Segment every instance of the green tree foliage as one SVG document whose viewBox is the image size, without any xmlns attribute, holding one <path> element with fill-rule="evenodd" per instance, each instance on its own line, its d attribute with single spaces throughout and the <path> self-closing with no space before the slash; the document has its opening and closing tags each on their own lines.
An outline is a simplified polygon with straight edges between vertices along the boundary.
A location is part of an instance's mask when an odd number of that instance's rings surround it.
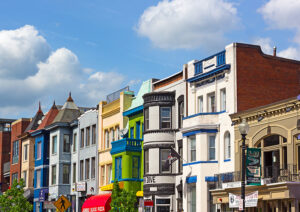
<svg viewBox="0 0 300 212">
<path fill-rule="evenodd" d="M 111 198 L 112 198 L 110 206 L 111 206 L 111 210 L 109 211 L 113 212 L 117 211 L 118 212 L 134 212 L 138 210 L 135 207 L 135 206 L 137 199 L 135 193 L 132 191 L 121 190 L 119 186 L 119 184 L 116 179 L 113 186 L 112 194 Z"/>
<path fill-rule="evenodd" d="M 25 185 L 23 180 L 22 178 L 18 184 L 17 180 L 14 180 L 12 187 L 6 191 L 3 195 L 0 195 L 0 211 L 5 211 L 24 212 L 29 212 L 33 210 L 33 207 L 31 203 L 27 201 L 27 200 L 24 196 L 24 187 Z"/>
</svg>

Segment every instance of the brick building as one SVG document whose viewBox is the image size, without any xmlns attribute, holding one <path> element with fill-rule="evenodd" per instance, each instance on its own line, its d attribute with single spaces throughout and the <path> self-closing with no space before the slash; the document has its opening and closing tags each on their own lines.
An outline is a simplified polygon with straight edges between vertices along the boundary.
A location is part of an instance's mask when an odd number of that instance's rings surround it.
<svg viewBox="0 0 300 212">
<path fill-rule="evenodd" d="M 232 125 L 232 121 L 229 115 L 235 113 L 275 102 L 284 99 L 296 96 L 300 93 L 300 61 L 293 60 L 277 57 L 275 51 L 273 56 L 264 54 L 259 46 L 237 43 L 233 43 L 225 47 L 225 50 L 201 60 L 194 60 L 185 65 L 184 68 L 188 73 L 187 83 L 189 101 L 187 115 L 184 119 L 181 131 L 183 136 L 183 157 L 186 162 L 183 165 L 183 208 L 190 212 L 197 211 L 215 211 L 216 209 L 209 191 L 214 189 L 217 174 L 235 171 L 235 160 L 234 156 L 235 148 L 234 140 L 235 140 L 234 128 Z"/>
<path fill-rule="evenodd" d="M 10 146 L 11 138 L 11 123 L 16 120 L 10 119 L 0 119 L 0 188 L 1 192 L 3 192 L 7 190 L 10 182 L 10 150 L 11 144 Z"/>
<path fill-rule="evenodd" d="M 15 179 L 19 180 L 21 176 L 21 167 L 22 145 L 21 140 L 17 137 L 23 134 L 30 123 L 30 119 L 26 118 L 21 118 L 12 123 L 11 130 L 11 145 L 10 164 L 10 184 L 11 186 L 14 179 Z"/>
</svg>

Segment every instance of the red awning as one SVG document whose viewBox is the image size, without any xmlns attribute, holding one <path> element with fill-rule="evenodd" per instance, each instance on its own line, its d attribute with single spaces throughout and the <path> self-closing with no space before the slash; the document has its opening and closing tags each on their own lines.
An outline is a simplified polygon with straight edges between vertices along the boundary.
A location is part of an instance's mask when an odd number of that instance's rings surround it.
<svg viewBox="0 0 300 212">
<path fill-rule="evenodd" d="M 97 195 L 93 196 L 87 199 L 86 200 L 83 205 L 82 208 L 82 212 L 107 212 L 111 209 L 110 205 L 111 199 L 111 193 L 107 193 L 109 194 L 105 194 Z"/>
</svg>

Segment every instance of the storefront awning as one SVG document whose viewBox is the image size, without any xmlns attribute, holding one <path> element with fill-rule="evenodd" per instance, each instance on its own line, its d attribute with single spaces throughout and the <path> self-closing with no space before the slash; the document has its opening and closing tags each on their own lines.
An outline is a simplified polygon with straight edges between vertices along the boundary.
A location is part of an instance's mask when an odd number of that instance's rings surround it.
<svg viewBox="0 0 300 212">
<path fill-rule="evenodd" d="M 106 212 L 110 211 L 111 207 L 110 208 L 111 197 L 111 193 L 107 193 L 109 194 L 96 195 L 89 198 L 85 201 L 82 207 L 82 212 Z"/>
<path fill-rule="evenodd" d="M 113 183 L 100 187 L 101 191 L 112 191 L 113 189 Z M 119 186 L 121 190 L 122 189 L 124 188 L 124 182 L 122 181 L 123 182 L 119 182 Z"/>
<path fill-rule="evenodd" d="M 143 191 L 137 191 L 136 194 L 137 197 L 143 197 Z"/>
</svg>

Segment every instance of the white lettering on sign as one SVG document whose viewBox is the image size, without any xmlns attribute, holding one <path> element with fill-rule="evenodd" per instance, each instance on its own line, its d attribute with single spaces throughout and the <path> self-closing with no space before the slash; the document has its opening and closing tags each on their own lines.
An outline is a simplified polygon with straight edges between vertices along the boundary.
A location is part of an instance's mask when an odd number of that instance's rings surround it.
<svg viewBox="0 0 300 212">
<path fill-rule="evenodd" d="M 145 183 L 149 184 L 156 183 L 156 179 L 155 176 L 149 176 L 144 178 Z"/>
</svg>

